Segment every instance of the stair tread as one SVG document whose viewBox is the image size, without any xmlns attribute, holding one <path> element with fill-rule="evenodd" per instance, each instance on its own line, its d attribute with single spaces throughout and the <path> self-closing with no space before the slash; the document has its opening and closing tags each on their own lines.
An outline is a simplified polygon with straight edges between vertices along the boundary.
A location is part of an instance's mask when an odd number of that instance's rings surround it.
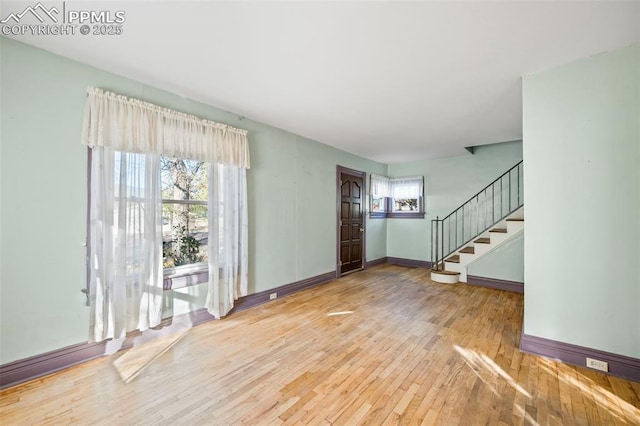
<svg viewBox="0 0 640 426">
<path fill-rule="evenodd" d="M 490 244 L 490 238 L 482 237 L 483 238 L 479 238 L 475 240 L 474 239 L 474 243 L 486 244 Z"/>
<path fill-rule="evenodd" d="M 430 272 L 445 275 L 458 275 L 461 273 L 457 272 L 450 271 L 444 270 L 433 270 Z"/>
<path fill-rule="evenodd" d="M 445 262 L 458 263 L 460 262 L 459 255 L 454 255 L 445 260 Z"/>
<path fill-rule="evenodd" d="M 494 228 L 489 231 L 489 232 L 502 233 L 507 233 L 507 229 L 505 228 Z"/>
<path fill-rule="evenodd" d="M 459 251 L 460 253 L 473 254 L 475 253 L 475 251 L 474 247 L 465 247 Z"/>
<path fill-rule="evenodd" d="M 507 219 L 505 220 L 507 221 L 524 221 L 524 218 L 509 218 Z"/>
</svg>

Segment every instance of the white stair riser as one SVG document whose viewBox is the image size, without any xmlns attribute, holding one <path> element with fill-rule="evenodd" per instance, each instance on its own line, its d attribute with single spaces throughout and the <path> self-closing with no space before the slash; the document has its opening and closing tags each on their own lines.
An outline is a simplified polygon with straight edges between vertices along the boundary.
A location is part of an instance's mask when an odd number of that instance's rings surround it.
<svg viewBox="0 0 640 426">
<path fill-rule="evenodd" d="M 436 282 L 447 284 L 454 284 L 458 282 L 458 275 L 451 275 L 439 274 L 436 272 L 431 271 L 431 279 Z M 465 277 L 466 279 L 466 275 L 465 273 Z"/>
<path fill-rule="evenodd" d="M 508 233 L 512 234 L 521 230 L 524 229 L 524 222 L 522 221 L 508 221 L 506 222 Z"/>
<path fill-rule="evenodd" d="M 524 209 L 522 206 L 521 208 L 509 216 L 509 218 L 516 219 L 520 219 L 524 220 Z"/>
<path fill-rule="evenodd" d="M 474 254 L 463 253 L 459 253 L 460 262 L 458 263 L 463 266 L 467 264 L 474 260 L 476 257 L 476 255 Z"/>
<path fill-rule="evenodd" d="M 467 282 L 467 265 L 489 252 L 494 250 L 498 246 L 510 239 L 524 230 L 524 221 L 509 221 L 503 220 L 496 224 L 490 229 L 501 228 L 506 228 L 507 233 L 493 232 L 485 232 L 475 238 L 490 238 L 490 244 L 469 242 L 466 246 L 474 247 L 474 254 L 467 253 L 455 252 L 459 257 L 459 262 L 444 262 L 445 270 L 459 273 L 459 275 L 446 275 L 435 272 L 431 273 L 432 280 L 441 283 L 446 283 Z M 509 217 L 522 219 L 524 216 L 524 209 L 522 208 Z"/>
<path fill-rule="evenodd" d="M 446 262 L 445 260 L 445 270 L 455 272 L 460 272 L 464 269 L 466 269 L 463 266 L 458 263 L 450 262 Z"/>
<path fill-rule="evenodd" d="M 512 236 L 508 233 L 492 232 L 490 234 L 489 232 L 489 237 L 491 240 L 491 245 L 494 247 L 499 244 L 500 244 Z"/>
<path fill-rule="evenodd" d="M 478 256 L 483 254 L 491 250 L 494 246 L 494 244 L 476 243 L 474 243 L 474 247 L 475 255 Z"/>
</svg>

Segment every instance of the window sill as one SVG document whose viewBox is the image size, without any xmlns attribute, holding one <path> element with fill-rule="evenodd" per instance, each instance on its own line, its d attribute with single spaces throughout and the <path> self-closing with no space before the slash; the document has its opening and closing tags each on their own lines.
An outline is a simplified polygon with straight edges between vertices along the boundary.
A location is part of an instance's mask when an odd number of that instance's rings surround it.
<svg viewBox="0 0 640 426">
<path fill-rule="evenodd" d="M 414 219 L 424 219 L 425 217 L 425 213 L 423 212 L 391 212 L 387 214 L 387 218 L 393 218 Z"/>
<path fill-rule="evenodd" d="M 425 219 L 425 212 L 370 212 L 370 218 L 375 219 L 393 218 L 410 219 Z"/>
<path fill-rule="evenodd" d="M 208 282 L 209 278 L 208 265 L 194 267 L 192 267 L 194 266 L 183 268 L 179 267 L 175 268 L 168 268 L 164 271 L 163 290 L 170 290 L 182 288 Z"/>
</svg>

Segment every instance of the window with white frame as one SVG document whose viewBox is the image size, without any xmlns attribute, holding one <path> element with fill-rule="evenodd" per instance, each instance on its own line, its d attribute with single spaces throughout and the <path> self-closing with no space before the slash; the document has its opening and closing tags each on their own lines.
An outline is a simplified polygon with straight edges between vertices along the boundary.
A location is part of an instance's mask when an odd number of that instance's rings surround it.
<svg viewBox="0 0 640 426">
<path fill-rule="evenodd" d="M 161 157 L 160 164 L 162 203 L 162 223 L 163 265 L 166 274 L 188 269 L 197 269 L 206 270 L 208 258 L 208 219 L 207 215 L 208 205 L 208 181 L 207 164 L 203 162 L 189 159 L 166 157 Z"/>
<path fill-rule="evenodd" d="M 371 213 L 376 213 L 380 214 L 386 212 L 388 208 L 387 204 L 387 200 L 390 195 L 390 180 L 388 177 L 372 174 L 371 177 L 371 186 L 370 209 Z"/>
<path fill-rule="evenodd" d="M 162 321 L 165 290 L 201 283 L 207 283 L 205 307 L 211 315 L 221 319 L 234 307 L 234 301 L 248 293 L 248 221 L 246 171 L 250 166 L 247 131 L 95 88 L 89 87 L 82 133 L 82 143 L 89 148 L 89 193 L 87 247 L 87 294 L 90 307 L 90 342 L 123 337 L 133 330 L 143 331 L 156 326 Z"/>
<path fill-rule="evenodd" d="M 410 177 L 393 178 L 372 174 L 371 179 L 370 208 L 370 216 L 373 218 L 398 218 L 402 217 L 409 218 L 424 218 L 424 185 L 422 176 Z"/>
<path fill-rule="evenodd" d="M 397 213 L 412 212 L 422 212 L 423 184 L 423 177 L 409 177 L 407 178 L 392 178 L 391 181 L 392 211 Z"/>
</svg>

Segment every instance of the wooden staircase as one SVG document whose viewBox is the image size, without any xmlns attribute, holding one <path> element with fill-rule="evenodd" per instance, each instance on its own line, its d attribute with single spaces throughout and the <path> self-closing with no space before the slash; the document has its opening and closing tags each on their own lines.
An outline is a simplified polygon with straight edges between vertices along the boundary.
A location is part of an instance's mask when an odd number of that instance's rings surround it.
<svg viewBox="0 0 640 426">
<path fill-rule="evenodd" d="M 524 230 L 524 206 L 523 161 L 520 161 L 471 197 L 457 208 L 444 217 L 437 216 L 431 220 L 430 244 L 431 248 L 432 279 L 438 282 L 447 283 L 466 282 L 467 266 Z"/>
<path fill-rule="evenodd" d="M 466 245 L 445 258 L 444 262 L 439 265 L 437 269 L 432 269 L 431 280 L 442 283 L 449 283 L 466 282 L 467 270 L 468 266 L 482 257 L 524 232 L 524 207 L 521 207 L 506 218 L 498 223 Z"/>
</svg>

